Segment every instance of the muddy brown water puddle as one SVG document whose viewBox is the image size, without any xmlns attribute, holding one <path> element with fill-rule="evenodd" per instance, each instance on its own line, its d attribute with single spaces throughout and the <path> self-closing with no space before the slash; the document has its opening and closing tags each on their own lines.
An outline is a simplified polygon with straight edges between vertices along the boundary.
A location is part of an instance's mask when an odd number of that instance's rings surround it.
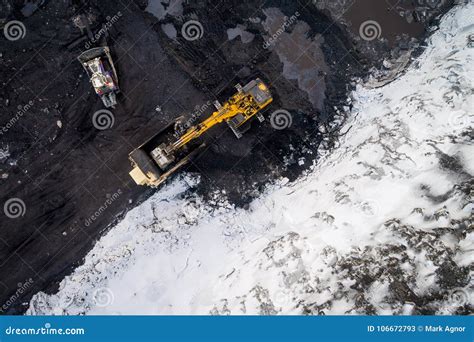
<svg viewBox="0 0 474 342">
<path fill-rule="evenodd" d="M 310 165 L 322 137 L 316 129 L 319 121 L 332 121 L 335 108 L 345 101 L 351 77 L 362 74 L 370 64 L 363 64 L 351 41 L 360 24 L 372 16 L 382 24 L 382 35 L 392 42 L 398 33 L 421 34 L 423 24 L 408 24 L 394 12 L 387 12 L 384 0 L 362 2 L 349 10 L 343 19 L 352 22 L 350 37 L 343 25 L 336 24 L 327 16 L 316 10 L 311 1 L 266 1 L 243 2 L 233 1 L 182 4 L 178 9 L 159 10 L 161 21 L 134 5 L 127 9 L 108 1 L 90 1 L 84 9 L 96 22 L 92 27 L 99 31 L 101 21 L 121 10 L 123 15 L 107 38 L 116 59 L 123 94 L 115 111 L 115 127 L 102 133 L 93 129 L 90 118 L 102 106 L 91 88 L 75 58 L 81 51 L 81 44 L 67 50 L 63 47 L 80 38 L 81 33 L 71 21 L 83 2 L 73 2 L 77 7 L 60 2 L 46 2 L 42 8 L 23 20 L 29 31 L 24 40 L 17 43 L 0 41 L 1 80 L 13 79 L 10 84 L 1 88 L 0 101 L 1 124 L 8 121 L 13 108 L 28 102 L 32 95 L 25 85 L 41 97 L 16 128 L 2 138 L 10 147 L 8 160 L 0 164 L 1 172 L 10 175 L 1 181 L 4 200 L 11 197 L 22 197 L 27 205 L 26 215 L 20 219 L 0 222 L 0 305 L 17 291 L 17 284 L 32 278 L 34 283 L 8 309 L 10 313 L 22 312 L 31 295 L 41 290 L 54 291 L 57 283 L 76 266 L 115 217 L 154 192 L 136 187 L 128 177 L 129 165 L 127 153 L 169 120 L 217 98 L 223 101 L 233 92 L 233 85 L 259 76 L 270 84 L 275 99 L 262 124 L 255 123 L 245 137 L 238 141 L 225 126 L 219 127 L 209 134 L 210 148 L 196 162 L 193 170 L 203 175 L 198 192 L 205 196 L 217 189 L 226 189 L 231 200 L 243 206 L 257 196 L 262 186 L 282 175 L 294 179 Z M 183 40 L 180 30 L 184 22 L 191 18 L 200 20 L 204 30 L 203 39 L 191 42 Z M 298 11 L 301 15 L 278 36 L 273 48 L 263 46 L 269 35 L 261 23 L 267 20 L 275 33 L 282 24 L 283 15 L 289 18 Z M 269 121 L 272 112 L 278 109 L 288 110 L 292 115 L 292 125 L 283 130 L 274 130 Z M 120 188 L 120 194 L 101 217 L 86 226 L 84 222 Z M 35 48 L 42 48 L 41 55 L 29 61 Z M 54 82 L 45 89 L 47 79 Z M 245 37 L 234 35 L 248 32 Z M 58 75 L 58 63 L 63 67 Z M 308 50 L 300 54 L 307 44 Z"/>
<path fill-rule="evenodd" d="M 411 1 L 389 0 L 376 1 L 370 0 L 356 0 L 354 4 L 342 15 L 355 35 L 359 35 L 359 29 L 364 22 L 371 20 L 378 22 L 381 28 L 380 37 L 388 40 L 390 46 L 394 46 L 397 39 L 400 35 L 405 34 L 411 37 L 418 37 L 424 33 L 425 25 L 421 22 L 417 22 L 413 16 L 415 8 Z"/>
</svg>

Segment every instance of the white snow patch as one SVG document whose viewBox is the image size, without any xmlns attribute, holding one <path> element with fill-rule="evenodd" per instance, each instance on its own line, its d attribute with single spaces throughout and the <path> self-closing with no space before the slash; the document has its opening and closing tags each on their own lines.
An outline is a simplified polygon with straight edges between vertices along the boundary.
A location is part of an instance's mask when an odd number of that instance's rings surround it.
<svg viewBox="0 0 474 342">
<path fill-rule="evenodd" d="M 254 34 L 251 33 L 247 31 L 245 26 L 240 24 L 235 27 L 236 28 L 231 28 L 227 30 L 228 40 L 230 41 L 234 39 L 239 36 L 242 42 L 242 43 L 246 44 L 252 42 L 254 38 Z"/>
<path fill-rule="evenodd" d="M 472 214 L 472 199 L 466 199 L 461 191 L 452 190 L 473 170 L 474 150 L 470 141 L 461 135 L 473 126 L 453 122 L 451 114 L 472 117 L 472 77 L 474 73 L 472 50 L 466 47 L 467 36 L 473 33 L 474 3 L 453 10 L 443 18 L 439 31 L 434 33 L 425 51 L 402 77 L 382 88 L 367 89 L 360 85 L 354 95 L 354 108 L 350 119 L 342 130 L 352 129 L 341 139 L 339 148 L 325 155 L 313 170 L 293 183 L 283 181 L 269 188 L 245 210 L 234 208 L 223 200 L 217 209 L 211 209 L 197 196 L 182 198 L 193 179 L 184 177 L 163 188 L 144 203 L 127 214 L 124 220 L 103 237 L 86 257 L 84 264 L 63 280 L 57 293 L 49 296 L 41 292 L 33 297 L 27 314 L 299 314 L 303 313 L 348 314 L 366 313 L 389 314 L 412 314 L 416 308 L 410 297 L 445 291 L 437 273 L 449 250 L 458 266 L 471 266 L 474 261 L 474 235 L 463 231 L 463 224 Z M 464 174 L 449 172 L 439 167 L 439 152 L 461 155 Z M 457 306 L 448 299 L 438 300 L 435 309 L 437 313 L 453 313 Z M 105 305 L 96 298 L 97 289 L 107 288 L 113 295 Z M 465 295 L 472 298 L 472 287 L 464 287 Z"/>
</svg>

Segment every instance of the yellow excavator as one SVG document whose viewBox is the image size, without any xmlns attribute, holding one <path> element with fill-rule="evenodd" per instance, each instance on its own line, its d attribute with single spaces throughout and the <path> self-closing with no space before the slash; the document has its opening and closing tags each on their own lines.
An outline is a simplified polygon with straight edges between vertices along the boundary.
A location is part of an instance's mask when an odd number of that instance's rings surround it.
<svg viewBox="0 0 474 342">
<path fill-rule="evenodd" d="M 250 120 L 256 118 L 263 122 L 263 117 L 260 112 L 264 108 L 271 103 L 273 99 L 266 84 L 257 78 L 244 86 L 236 85 L 237 92 L 222 105 L 216 101 L 215 105 L 217 109 L 209 118 L 190 128 L 182 135 L 177 134 L 176 127 L 180 120 L 179 118 L 170 123 L 166 127 L 129 154 L 133 169 L 129 174 L 138 185 L 144 185 L 156 187 L 162 183 L 172 174 L 187 163 L 201 151 L 206 143 L 198 141 L 202 134 L 217 124 L 226 122 L 239 139 L 250 127 Z"/>
</svg>

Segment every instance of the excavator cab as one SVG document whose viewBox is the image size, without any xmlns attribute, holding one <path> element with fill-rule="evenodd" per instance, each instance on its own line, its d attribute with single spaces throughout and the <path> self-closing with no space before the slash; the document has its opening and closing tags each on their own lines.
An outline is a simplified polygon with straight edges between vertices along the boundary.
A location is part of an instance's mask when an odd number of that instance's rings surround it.
<svg viewBox="0 0 474 342">
<path fill-rule="evenodd" d="M 267 87 L 259 78 L 250 82 L 245 86 L 243 87 L 238 84 L 236 87 L 238 93 L 251 98 L 255 101 L 256 107 L 252 111 L 244 110 L 225 121 L 239 140 L 242 137 L 244 133 L 250 129 L 250 121 L 255 117 L 261 122 L 263 122 L 264 118 L 258 111 L 263 108 L 272 101 L 272 97 Z M 243 101 L 242 106 L 243 104 L 244 109 L 248 109 L 248 102 Z M 255 109 L 258 112 L 254 112 Z"/>
<path fill-rule="evenodd" d="M 200 136 L 215 125 L 225 121 L 239 139 L 248 128 L 252 119 L 257 118 L 263 122 L 261 110 L 271 103 L 273 99 L 268 88 L 258 77 L 243 87 L 239 85 L 236 86 L 237 92 L 223 104 L 215 103 L 217 110 L 209 117 L 200 123 L 188 129 L 184 134 L 177 136 L 176 126 L 180 118 L 168 124 L 165 128 L 129 154 L 129 158 L 133 167 L 130 175 L 138 185 L 158 186 L 177 170 L 192 160 L 206 144 L 200 141 Z"/>
</svg>

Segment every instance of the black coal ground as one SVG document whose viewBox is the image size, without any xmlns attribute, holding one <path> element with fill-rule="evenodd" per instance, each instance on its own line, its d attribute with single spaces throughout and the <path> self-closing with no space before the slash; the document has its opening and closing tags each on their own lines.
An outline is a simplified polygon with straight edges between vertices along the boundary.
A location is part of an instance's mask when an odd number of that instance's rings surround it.
<svg viewBox="0 0 474 342">
<path fill-rule="evenodd" d="M 202 182 L 194 190 L 206 197 L 217 190 L 224 190 L 233 203 L 244 207 L 266 183 L 283 176 L 294 179 L 316 159 L 315 151 L 324 137 L 330 146 L 331 135 L 323 137 L 316 128 L 323 123 L 329 129 L 337 108 L 344 106 L 352 77 L 362 76 L 391 51 L 386 47 L 379 47 L 376 53 L 366 54 L 355 45 L 347 31 L 315 8 L 310 1 L 262 1 L 185 4 L 182 18 L 166 17 L 160 22 L 145 10 L 147 1 L 116 2 L 112 1 L 47 1 L 32 15 L 26 18 L 21 15 L 21 5 L 12 6 L 4 18 L 22 20 L 27 30 L 26 37 L 17 41 L 0 40 L 1 89 L 0 93 L 1 123 L 3 128 L 17 112 L 17 107 L 32 101 L 33 105 L 1 137 L 1 150 L 8 149 L 9 156 L 1 161 L 0 172 L 9 176 L 1 179 L 2 203 L 11 198 L 21 198 L 26 204 L 25 215 L 14 220 L 2 215 L 0 234 L 0 303 L 9 303 L 1 311 L 14 314 L 23 312 L 29 299 L 38 291 L 54 291 L 62 278 L 77 266 L 103 232 L 133 207 L 157 191 L 135 186 L 127 174 L 130 169 L 128 153 L 173 118 L 191 113 L 216 99 L 223 100 L 233 92 L 232 86 L 259 77 L 271 85 L 274 102 L 265 113 L 267 121 L 254 124 L 244 138 L 237 140 L 226 126 L 217 127 L 205 137 L 208 147 L 188 170 L 201 174 Z M 298 19 L 310 25 L 309 37 L 323 33 L 324 41 L 321 47 L 329 69 L 325 77 L 326 95 L 323 109 L 315 110 L 296 81 L 282 77 L 282 64 L 274 52 L 263 48 L 262 29 L 256 26 L 249 29 L 256 35 L 253 42 L 243 45 L 239 38 L 228 42 L 226 30 L 244 22 L 243 18 L 257 15 L 263 17 L 261 7 L 276 7 L 289 16 L 296 11 L 302 14 Z M 91 117 L 94 112 L 103 108 L 75 57 L 84 49 L 88 38 L 72 22 L 79 13 L 90 18 L 92 31 L 96 32 L 120 10 L 122 14 L 97 44 L 107 43 L 112 49 L 122 91 L 117 108 L 113 110 L 115 122 L 111 129 L 100 131 L 93 127 Z M 190 42 L 178 35 L 176 42 L 168 38 L 161 29 L 162 23 L 174 23 L 177 27 L 196 15 L 204 28 L 204 38 Z M 282 131 L 273 129 L 268 121 L 269 114 L 280 107 L 289 110 L 293 118 L 292 126 Z M 100 215 L 93 215 L 106 202 L 108 208 Z M 201 117 L 213 110 L 207 105 Z M 306 160 L 301 166 L 298 162 L 303 156 Z"/>
</svg>

